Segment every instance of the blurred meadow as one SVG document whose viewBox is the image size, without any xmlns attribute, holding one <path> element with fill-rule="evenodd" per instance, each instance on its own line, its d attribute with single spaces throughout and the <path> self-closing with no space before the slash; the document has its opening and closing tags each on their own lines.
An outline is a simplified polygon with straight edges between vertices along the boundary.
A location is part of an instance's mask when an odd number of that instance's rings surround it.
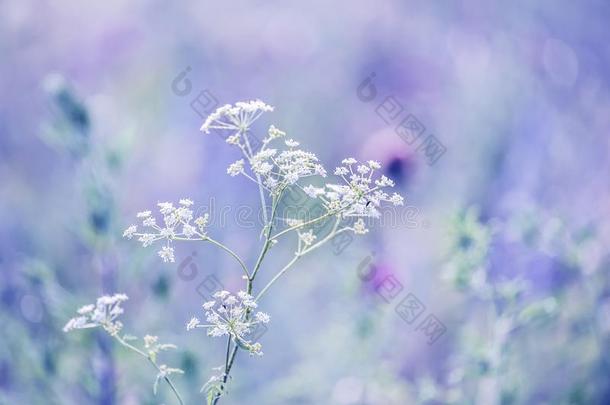
<svg viewBox="0 0 610 405">
<path fill-rule="evenodd" d="M 263 357 L 239 356 L 223 405 L 610 404 L 610 55 L 610 3 L 602 0 L 480 1 L 283 1 L 90 2 L 0 1 L 0 404 L 176 404 L 165 384 L 154 395 L 155 370 L 98 329 L 65 333 L 61 330 L 77 309 L 104 294 L 124 293 L 129 296 L 122 319 L 125 330 L 138 336 L 154 335 L 179 347 L 160 356 L 186 373 L 173 377 L 187 404 L 206 403 L 200 390 L 213 368 L 223 365 L 225 343 L 185 329 L 214 284 L 234 292 L 243 287 L 242 274 L 230 256 L 211 245 L 193 242 L 176 244 L 175 263 L 163 263 L 155 249 L 121 237 L 138 212 L 162 202 L 192 198 L 194 211 L 210 213 L 209 232 L 253 265 L 260 249 L 261 212 L 256 186 L 244 178 L 227 176 L 227 166 L 239 157 L 219 136 L 198 130 L 214 106 L 258 98 L 275 107 L 255 124 L 260 132 L 273 123 L 315 154 L 330 171 L 345 157 L 379 161 L 405 200 L 404 206 L 386 208 L 365 236 L 336 239 L 297 264 L 259 304 L 273 318 L 261 338 Z M 290 245 L 271 252 L 259 275 L 267 282 L 293 253 Z"/>
</svg>

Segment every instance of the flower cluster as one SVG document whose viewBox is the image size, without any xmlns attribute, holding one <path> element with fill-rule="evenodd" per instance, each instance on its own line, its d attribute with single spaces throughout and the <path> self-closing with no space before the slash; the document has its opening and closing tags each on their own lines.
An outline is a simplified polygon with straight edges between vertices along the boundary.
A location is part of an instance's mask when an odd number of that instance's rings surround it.
<svg viewBox="0 0 610 405">
<path fill-rule="evenodd" d="M 77 312 L 79 316 L 69 320 L 62 330 L 68 332 L 77 329 L 93 328 L 101 326 L 111 335 L 116 335 L 122 328 L 122 323 L 116 319 L 120 316 L 124 311 L 120 304 L 129 298 L 124 294 L 117 294 L 110 296 L 103 296 L 98 298 L 96 304 L 91 304 L 81 307 Z"/>
<path fill-rule="evenodd" d="M 193 202 L 189 199 L 181 199 L 176 207 L 170 202 L 158 203 L 159 210 L 162 217 L 162 222 L 159 226 L 156 219 L 152 215 L 151 211 L 144 211 L 137 214 L 137 218 L 142 219 L 142 225 L 148 232 L 139 233 L 137 225 L 132 225 L 124 231 L 123 236 L 129 239 L 136 236 L 145 248 L 158 240 L 166 241 L 158 253 L 164 262 L 175 262 L 174 251 L 171 242 L 178 238 L 193 240 L 205 240 L 207 236 L 205 230 L 209 220 L 209 215 L 206 214 L 193 220 L 194 216 L 192 209 Z"/>
<path fill-rule="evenodd" d="M 260 179 L 263 187 L 274 194 L 288 186 L 296 183 L 299 179 L 316 175 L 326 177 L 326 171 L 319 161 L 315 154 L 297 148 L 300 144 L 292 139 L 284 140 L 285 149 L 268 148 L 270 142 L 285 136 L 284 132 L 271 125 L 268 132 L 268 137 L 264 139 L 262 148 L 258 153 L 252 154 L 237 141 L 234 137 L 247 138 L 248 134 L 237 134 L 233 137 L 228 137 L 227 142 L 236 144 L 241 147 L 242 151 L 248 162 L 249 174 L 245 169 L 246 162 L 241 158 L 228 166 L 227 173 L 232 176 L 243 174 L 251 180 L 258 183 L 254 178 Z"/>
<path fill-rule="evenodd" d="M 251 341 L 248 337 L 249 334 L 253 333 L 257 325 L 266 324 L 270 321 L 269 315 L 263 312 L 252 313 L 258 307 L 252 296 L 243 291 L 238 292 L 237 295 L 233 295 L 227 291 L 218 291 L 212 297 L 216 299 L 203 304 L 203 308 L 205 312 L 206 324 L 202 324 L 198 318 L 193 317 L 186 326 L 187 330 L 198 328 L 206 328 L 209 336 L 215 337 L 230 336 L 237 345 L 244 349 L 248 350 L 251 354 L 262 355 L 262 347 L 260 343 Z"/>
<path fill-rule="evenodd" d="M 374 179 L 374 172 L 382 167 L 377 161 L 369 161 L 365 164 L 358 164 L 358 161 L 352 158 L 342 160 L 343 166 L 336 167 L 335 174 L 344 180 L 344 184 L 327 184 L 323 187 L 308 186 L 303 189 L 311 198 L 320 198 L 328 211 L 339 214 L 343 217 L 372 217 L 377 219 L 380 215 L 379 208 L 382 202 L 388 202 L 396 206 L 403 204 L 403 198 L 395 192 L 391 196 L 382 189 L 394 186 L 394 182 L 384 175 Z M 357 222 L 356 233 L 366 233 L 362 227 L 364 222 Z"/>
<path fill-rule="evenodd" d="M 300 179 L 316 175 L 326 177 L 326 171 L 319 161 L 315 154 L 297 148 L 300 144 L 293 140 L 286 140 L 285 143 L 288 149 L 280 151 L 276 149 L 268 149 L 264 147 L 260 152 L 253 156 L 250 162 L 252 171 L 261 177 L 264 185 L 272 194 L 290 185 L 294 185 Z"/>
<path fill-rule="evenodd" d="M 209 133 L 210 129 L 233 130 L 237 132 L 233 137 L 229 137 L 227 140 L 228 143 L 238 144 L 242 143 L 241 134 L 245 133 L 250 127 L 254 121 L 259 118 L 262 113 L 273 111 L 273 107 L 266 104 L 259 100 L 244 102 L 238 102 L 233 105 L 227 104 L 219 108 L 214 112 L 208 116 L 201 128 L 205 133 Z M 231 142 L 229 138 L 232 138 Z"/>
</svg>

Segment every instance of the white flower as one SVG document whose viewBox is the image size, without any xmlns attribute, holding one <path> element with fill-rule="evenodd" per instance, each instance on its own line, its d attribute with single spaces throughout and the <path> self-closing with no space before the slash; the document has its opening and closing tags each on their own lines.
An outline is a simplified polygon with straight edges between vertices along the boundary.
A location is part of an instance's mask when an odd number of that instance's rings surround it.
<svg viewBox="0 0 610 405">
<path fill-rule="evenodd" d="M 379 162 L 371 160 L 370 160 L 367 162 L 369 166 L 372 170 L 376 170 L 381 168 L 381 164 Z"/>
<path fill-rule="evenodd" d="M 124 294 L 116 294 L 111 296 L 103 296 L 98 298 L 96 304 L 90 304 L 82 307 L 77 311 L 80 316 L 70 319 L 63 328 L 64 333 L 76 329 L 92 328 L 101 326 L 109 333 L 114 335 L 120 331 L 122 327 L 122 323 L 116 319 L 123 313 L 123 309 L 120 304 L 129 298 Z"/>
<path fill-rule="evenodd" d="M 365 226 L 364 219 L 360 218 L 354 223 L 353 228 L 354 234 L 363 235 L 367 233 L 368 233 L 368 229 Z"/>
<path fill-rule="evenodd" d="M 183 233 L 185 237 L 190 238 L 194 235 L 196 234 L 196 228 L 193 226 L 189 224 L 185 224 L 183 227 L 183 229 L 182 233 Z"/>
<path fill-rule="evenodd" d="M 345 217 L 353 216 L 358 217 L 372 217 L 377 218 L 381 215 L 378 209 L 384 200 L 395 205 L 401 205 L 403 201 L 402 197 L 395 193 L 390 197 L 382 188 L 394 186 L 394 182 L 382 174 L 379 179 L 374 179 L 375 170 L 381 169 L 381 165 L 375 161 L 368 161 L 366 165 L 358 165 L 355 170 L 352 166 L 358 163 L 355 158 L 347 158 L 342 161 L 345 166 L 336 167 L 335 174 L 341 177 L 345 184 L 333 184 L 329 183 L 325 185 L 325 192 L 320 196 L 325 203 L 327 209 L 335 212 Z"/>
<path fill-rule="evenodd" d="M 180 204 L 186 207 L 192 206 L 194 204 L 193 201 L 187 198 L 184 198 L 179 200 L 179 204 Z"/>
<path fill-rule="evenodd" d="M 227 173 L 232 176 L 235 176 L 243 172 L 244 164 L 244 160 L 240 159 L 229 166 L 227 170 Z"/>
<path fill-rule="evenodd" d="M 303 190 L 306 194 L 312 198 L 316 198 L 319 196 L 324 194 L 324 190 L 323 188 L 319 188 L 312 185 L 309 185 L 305 187 L 304 186 Z"/>
<path fill-rule="evenodd" d="M 401 205 L 403 205 L 404 200 L 402 196 L 401 196 L 396 193 L 395 193 L 389 198 L 388 202 L 389 201 L 396 206 Z"/>
<path fill-rule="evenodd" d="M 269 141 L 286 135 L 286 133 L 280 130 L 273 125 L 272 124 L 269 128 L 268 133 L 269 138 L 268 139 Z"/>
<path fill-rule="evenodd" d="M 94 308 L 95 310 L 95 305 L 91 304 L 90 305 L 86 305 L 80 308 L 77 312 L 78 314 L 83 315 L 93 312 Z"/>
<path fill-rule="evenodd" d="M 285 141 L 286 146 L 290 147 L 291 148 L 296 147 L 300 145 L 300 143 L 292 139 L 289 139 Z"/>
<path fill-rule="evenodd" d="M 209 133 L 210 129 L 219 129 L 234 130 L 240 133 L 244 133 L 248 131 L 253 122 L 257 120 L 263 112 L 273 111 L 273 107 L 266 104 L 259 100 L 245 102 L 238 102 L 233 105 L 227 104 L 219 108 L 214 112 L 208 116 L 201 128 L 202 132 Z"/>
<path fill-rule="evenodd" d="M 137 226 L 133 225 L 131 225 L 124 231 L 123 236 L 123 237 L 127 237 L 130 240 L 137 231 Z"/>
<path fill-rule="evenodd" d="M 176 207 L 172 202 L 164 202 L 158 203 L 159 211 L 162 216 L 162 223 L 157 224 L 157 221 L 150 211 L 144 211 L 138 214 L 138 218 L 142 218 L 142 225 L 148 228 L 146 233 L 138 233 L 135 225 L 130 226 L 124 233 L 124 236 L 131 239 L 134 236 L 138 236 L 138 241 L 142 243 L 143 247 L 147 247 L 160 240 L 165 241 L 164 246 L 157 252 L 164 262 L 174 262 L 174 250 L 170 243 L 177 238 L 181 238 L 195 240 L 205 240 L 207 237 L 204 229 L 208 221 L 209 215 L 205 214 L 193 221 L 193 211 L 191 208 L 194 204 L 193 200 L 186 198 L 182 198 Z"/>
<path fill-rule="evenodd" d="M 310 245 L 315 241 L 316 237 L 313 233 L 313 230 L 310 230 L 306 232 L 299 233 L 299 237 L 301 241 L 305 246 L 309 246 Z"/>
<path fill-rule="evenodd" d="M 257 312 L 255 316 L 255 319 L 260 322 L 265 324 L 270 322 L 270 317 L 268 314 L 261 312 Z"/>
<path fill-rule="evenodd" d="M 247 335 L 252 332 L 255 325 L 262 323 L 267 323 L 271 320 L 268 314 L 261 312 L 251 313 L 252 310 L 258 306 L 251 295 L 243 291 L 238 292 L 236 296 L 225 290 L 215 292 L 212 296 L 216 299 L 202 304 L 206 319 L 206 325 L 202 325 L 197 318 L 193 317 L 187 326 L 187 330 L 198 328 L 206 328 L 208 336 L 215 337 L 230 336 L 236 344 L 243 348 L 247 349 L 252 354 L 262 355 L 260 343 L 251 341 Z"/>
<path fill-rule="evenodd" d="M 188 331 L 197 327 L 200 323 L 199 319 L 195 317 L 192 317 L 186 327 L 187 331 Z"/>
<path fill-rule="evenodd" d="M 347 168 L 343 167 L 337 167 L 335 170 L 335 175 L 342 176 L 344 176 L 348 174 L 349 172 Z"/>
<path fill-rule="evenodd" d="M 156 224 L 156 219 L 153 217 L 148 217 L 143 220 L 142 224 L 147 227 L 154 227 Z"/>
<path fill-rule="evenodd" d="M 231 145 L 240 145 L 241 134 L 237 133 L 228 137 L 227 136 L 226 143 L 227 143 Z"/>
<path fill-rule="evenodd" d="M 194 222 L 200 229 L 206 227 L 209 220 L 209 213 L 208 215 L 207 213 L 202 216 L 198 217 Z"/>
<path fill-rule="evenodd" d="M 327 175 L 326 169 L 321 165 L 320 164 L 315 164 L 317 165 L 314 165 L 314 173 L 322 177 L 326 177 Z"/>
<path fill-rule="evenodd" d="M 159 249 L 158 255 L 163 259 L 164 262 L 174 262 L 175 260 L 174 254 L 174 250 L 172 247 L 168 246 L 163 246 L 160 251 Z"/>
<path fill-rule="evenodd" d="M 160 209 L 161 214 L 162 214 L 166 215 L 171 213 L 174 209 L 173 204 L 169 202 L 163 202 L 157 204 Z"/>
<path fill-rule="evenodd" d="M 363 165 L 361 165 L 357 167 L 357 172 L 361 174 L 365 174 L 369 172 L 370 170 L 369 166 Z"/>
</svg>

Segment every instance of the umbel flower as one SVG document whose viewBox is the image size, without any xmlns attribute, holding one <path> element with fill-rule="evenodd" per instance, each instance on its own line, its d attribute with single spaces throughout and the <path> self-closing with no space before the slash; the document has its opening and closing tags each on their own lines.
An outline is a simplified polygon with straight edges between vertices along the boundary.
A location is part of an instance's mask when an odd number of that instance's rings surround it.
<svg viewBox="0 0 610 405">
<path fill-rule="evenodd" d="M 335 175 L 339 175 L 345 184 L 327 184 L 322 188 L 317 188 L 313 186 L 308 186 L 304 190 L 310 197 L 321 199 L 328 210 L 340 212 L 343 217 L 369 217 L 378 218 L 380 214 L 378 209 L 382 202 L 388 202 L 396 206 L 403 205 L 403 197 L 395 193 L 389 195 L 383 188 L 394 187 L 394 182 L 384 175 L 374 179 L 374 172 L 382 167 L 377 161 L 369 161 L 365 164 L 359 164 L 355 158 L 347 158 L 342 161 L 343 165 L 335 168 Z"/>
<path fill-rule="evenodd" d="M 65 333 L 77 329 L 83 329 L 101 327 L 111 336 L 123 346 L 145 358 L 155 367 L 157 374 L 153 387 L 153 392 L 156 396 L 159 382 L 163 380 L 167 382 L 181 404 L 183 404 L 182 400 L 170 378 L 171 374 L 184 374 L 183 370 L 170 367 L 165 364 L 157 364 L 157 357 L 160 352 L 178 348 L 172 344 L 160 344 L 157 336 L 145 335 L 143 339 L 143 348 L 138 348 L 131 343 L 139 338 L 129 335 L 120 335 L 123 325 L 117 319 L 124 311 L 121 304 L 129 298 L 124 294 L 116 294 L 111 296 L 106 295 L 98 298 L 96 304 L 90 304 L 82 307 L 77 311 L 78 316 L 69 320 L 63 329 Z"/>
<path fill-rule="evenodd" d="M 206 328 L 208 336 L 217 337 L 230 336 L 234 342 L 240 347 L 247 350 L 252 354 L 258 355 L 262 355 L 262 345 L 258 342 L 254 342 L 247 336 L 254 332 L 258 325 L 266 324 L 270 322 L 270 316 L 263 312 L 252 312 L 257 308 L 257 304 L 252 296 L 243 291 L 238 292 L 237 295 L 232 295 L 229 291 L 217 291 L 213 296 L 214 300 L 209 301 L 203 304 L 204 313 L 205 313 L 206 324 L 202 324 L 198 318 L 193 317 L 186 326 L 187 330 L 198 328 Z"/>
<path fill-rule="evenodd" d="M 155 218 L 150 210 L 136 214 L 142 225 L 131 225 L 124 233 L 124 237 L 131 238 L 136 237 L 145 247 L 161 240 L 159 255 L 165 262 L 174 262 L 174 241 L 206 241 L 222 249 L 235 259 L 244 273 L 245 288 L 236 294 L 221 290 L 215 293 L 212 300 L 203 304 L 204 322 L 194 316 L 187 325 L 187 330 L 202 328 L 212 337 L 224 337 L 227 341 L 225 363 L 204 387 L 208 405 L 215 405 L 226 392 L 235 357 L 240 349 L 255 355 L 262 355 L 262 347 L 256 335 L 271 320 L 267 313 L 256 311 L 257 303 L 282 276 L 294 266 L 297 261 L 344 232 L 362 235 L 368 232 L 364 219 L 379 217 L 382 206 L 388 203 L 395 206 L 403 205 L 403 198 L 396 193 L 389 193 L 388 189 L 394 187 L 394 181 L 379 173 L 381 166 L 377 161 L 358 162 L 355 158 L 345 158 L 333 173 L 337 180 L 327 180 L 327 171 L 316 155 L 301 148 L 299 142 L 288 137 L 285 131 L 271 125 L 261 143 L 251 132 L 252 125 L 263 113 L 273 111 L 273 107 L 259 100 L 224 105 L 211 114 L 200 129 L 207 134 L 213 129 L 231 132 L 226 138 L 227 143 L 241 152 L 239 159 L 230 164 L 226 171 L 229 176 L 244 176 L 257 185 L 264 222 L 259 236 L 262 243 L 257 261 L 251 268 L 232 250 L 221 242 L 212 239 L 207 232 L 208 214 L 194 218 L 191 199 L 183 199 L 176 205 L 170 202 L 158 203 L 160 218 Z M 276 271 L 262 288 L 255 281 L 268 251 L 291 236 L 295 239 L 296 249 L 292 259 Z M 288 207 L 290 193 L 306 194 L 294 207 Z M 77 325 L 88 325 L 89 319 L 74 321 Z M 166 377 L 164 369 L 159 369 L 159 378 Z M 249 294 L 256 290 L 256 298 Z"/>
<path fill-rule="evenodd" d="M 273 111 L 274 108 L 259 100 L 244 102 L 238 102 L 233 105 L 227 104 L 219 108 L 213 113 L 208 116 L 201 128 L 205 133 L 209 133 L 210 129 L 233 130 L 238 133 L 242 133 L 248 130 L 254 121 L 258 119 L 262 113 Z M 238 136 L 236 142 L 240 141 Z"/>
<path fill-rule="evenodd" d="M 150 211 L 144 211 L 137 214 L 137 218 L 141 219 L 145 232 L 138 232 L 138 227 L 135 225 L 131 225 L 124 231 L 123 236 L 130 239 L 136 235 L 144 247 L 151 246 L 154 242 L 162 240 L 164 244 L 158 252 L 158 255 L 162 258 L 164 262 L 175 262 L 174 251 L 172 244 L 172 240 L 205 240 L 207 237 L 205 229 L 208 223 L 209 217 L 208 213 L 193 220 L 194 215 L 191 208 L 193 201 L 189 199 L 181 199 L 176 207 L 170 202 L 163 202 L 158 204 L 159 211 L 163 219 L 159 224 Z"/>
<path fill-rule="evenodd" d="M 66 332 L 79 329 L 102 327 L 111 335 L 116 335 L 122 328 L 122 323 L 116 319 L 124 312 L 120 304 L 129 298 L 124 294 L 116 294 L 111 296 L 106 295 L 98 298 L 96 304 L 91 304 L 81 307 L 77 312 L 79 316 L 69 320 L 62 330 Z"/>
</svg>

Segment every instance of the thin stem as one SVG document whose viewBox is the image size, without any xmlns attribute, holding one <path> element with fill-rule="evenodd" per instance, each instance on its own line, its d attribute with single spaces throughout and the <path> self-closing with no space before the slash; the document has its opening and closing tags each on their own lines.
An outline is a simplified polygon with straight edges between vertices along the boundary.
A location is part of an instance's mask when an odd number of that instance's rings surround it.
<svg viewBox="0 0 610 405">
<path fill-rule="evenodd" d="M 295 254 L 295 255 L 291 261 L 275 275 L 272 279 L 258 294 L 255 299 L 255 301 L 259 301 L 259 300 L 272 285 L 302 256 L 299 254 Z"/>
<path fill-rule="evenodd" d="M 265 237 L 265 241 L 256 263 L 252 272 L 251 281 L 255 281 L 254 280 L 259 270 L 263 260 L 271 244 L 271 240 L 275 239 L 270 237 L 273 227 L 273 222 L 275 218 L 279 202 L 283 193 L 283 190 L 281 190 L 278 195 L 278 196 L 273 198 L 272 204 L 271 221 L 267 223 L 267 231 Z M 250 290 L 252 286 L 250 282 Z M 249 294 L 252 291 L 248 291 Z"/>
<path fill-rule="evenodd" d="M 223 250 L 228 253 L 237 261 L 247 277 L 250 277 L 249 273 L 245 264 L 241 258 L 232 250 L 220 242 L 199 233 L 198 234 L 202 239 L 197 239 L 178 237 L 173 237 L 172 240 L 185 241 L 207 241 L 219 247 Z"/>
<path fill-rule="evenodd" d="M 248 294 L 252 293 L 254 279 L 269 248 L 272 239 L 270 238 L 277 209 L 280 200 L 283 192 L 282 189 L 278 194 L 278 196 L 273 198 L 272 205 L 271 218 L 270 222 L 267 222 L 267 231 L 265 237 L 265 241 L 255 265 L 252 271 L 252 276 L 249 276 L 247 280 L 246 290 Z M 230 347 L 231 337 L 229 337 L 227 348 L 227 355 L 225 363 L 225 371 L 221 388 L 221 391 L 224 391 L 239 348 L 240 347 L 236 344 L 231 352 Z M 222 396 L 222 392 L 219 392 L 213 400 L 212 405 L 216 405 Z M 250 316 L 250 308 L 247 311 L 246 317 Z"/>
<path fill-rule="evenodd" d="M 236 344 L 231 353 L 229 357 L 229 351 L 227 351 L 227 360 L 225 364 L 225 371 L 221 388 L 221 391 L 225 391 L 225 387 L 232 367 L 239 347 Z M 211 405 L 216 405 L 222 396 L 222 392 L 220 392 L 215 397 Z M 229 342 L 228 349 L 230 346 L 230 336 L 229 338 Z"/>
<path fill-rule="evenodd" d="M 309 221 L 301 223 L 301 224 L 293 226 L 283 230 L 271 237 L 272 240 L 277 238 L 291 231 L 299 229 L 317 222 L 335 214 L 337 212 L 330 211 L 325 214 L 319 217 L 313 219 Z"/>
<path fill-rule="evenodd" d="M 155 368 L 159 373 L 163 373 L 157 363 L 151 358 L 152 357 L 141 350 L 130 344 L 117 335 L 113 335 L 118 342 L 125 347 L 129 349 L 146 358 Z M 166 375 L 163 378 L 172 390 L 178 401 L 181 405 L 185 405 L 177 389 L 174 385 L 170 377 Z"/>
<path fill-rule="evenodd" d="M 261 201 L 261 205 L 263 212 L 263 218 L 265 223 L 268 223 L 268 218 L 266 202 L 261 177 L 258 173 L 254 172 L 256 178 L 259 191 L 259 196 Z M 248 158 L 251 159 L 253 156 L 253 152 L 250 145 L 247 134 L 244 130 L 243 135 L 245 145 L 250 155 Z"/>
<path fill-rule="evenodd" d="M 224 250 L 236 259 L 240 265 L 245 274 L 249 279 L 250 275 L 245 264 L 241 258 L 234 252 L 232 250 L 221 243 L 214 240 L 210 238 L 207 238 L 208 241 Z"/>
<path fill-rule="evenodd" d="M 344 228 L 337 232 L 337 228 L 340 222 L 338 217 L 330 233 L 324 238 L 315 244 L 306 249 L 301 251 L 299 246 L 299 251 L 295 255 L 292 260 L 273 277 L 270 281 L 258 294 L 254 300 L 258 302 L 260 299 L 273 284 L 296 263 L 297 260 L 303 256 L 318 248 L 341 232 L 348 230 L 348 228 Z"/>
</svg>

